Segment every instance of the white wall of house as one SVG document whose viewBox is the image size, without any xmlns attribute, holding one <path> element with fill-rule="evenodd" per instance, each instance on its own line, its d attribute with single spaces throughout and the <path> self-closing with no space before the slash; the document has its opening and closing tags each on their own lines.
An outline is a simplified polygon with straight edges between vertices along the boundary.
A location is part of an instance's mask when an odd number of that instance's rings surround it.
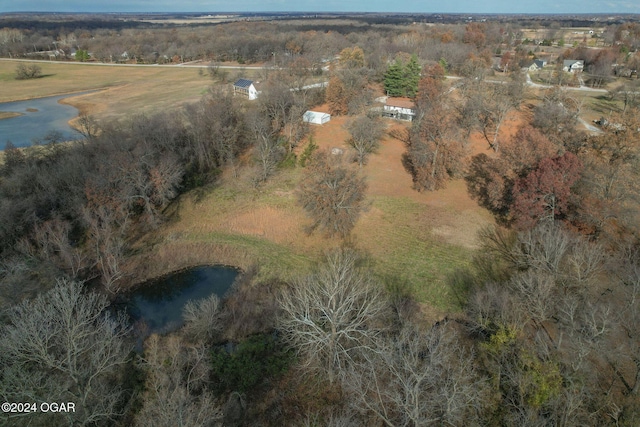
<svg viewBox="0 0 640 427">
<path fill-rule="evenodd" d="M 398 119 L 412 121 L 415 116 L 415 111 L 414 109 L 396 106 L 390 105 L 383 105 L 383 115 L 389 117 L 397 118 Z"/>
<path fill-rule="evenodd" d="M 254 100 L 258 98 L 258 95 L 259 93 L 253 84 L 251 84 L 248 89 L 249 96 L 249 100 Z"/>
</svg>

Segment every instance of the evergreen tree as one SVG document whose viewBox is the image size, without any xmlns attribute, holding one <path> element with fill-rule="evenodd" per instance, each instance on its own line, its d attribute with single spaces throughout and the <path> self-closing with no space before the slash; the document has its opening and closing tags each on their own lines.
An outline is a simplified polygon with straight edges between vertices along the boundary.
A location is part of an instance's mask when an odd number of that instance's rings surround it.
<svg viewBox="0 0 640 427">
<path fill-rule="evenodd" d="M 384 82 L 385 90 L 388 96 L 401 96 L 405 95 L 404 73 L 404 68 L 403 64 L 397 61 L 389 65 L 389 66 L 384 78 Z"/>
<path fill-rule="evenodd" d="M 421 69 L 416 55 L 413 54 L 404 69 L 404 77 L 403 81 L 404 91 L 405 95 L 411 98 L 415 98 L 418 88 L 418 83 L 420 79 L 420 73 Z"/>
</svg>

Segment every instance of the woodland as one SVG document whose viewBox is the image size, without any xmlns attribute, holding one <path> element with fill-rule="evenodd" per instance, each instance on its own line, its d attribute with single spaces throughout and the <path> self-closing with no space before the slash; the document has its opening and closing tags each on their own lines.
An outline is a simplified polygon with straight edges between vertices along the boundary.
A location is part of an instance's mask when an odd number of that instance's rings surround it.
<svg viewBox="0 0 640 427">
<path fill-rule="evenodd" d="M 570 41 L 570 20 L 519 18 L 446 23 L 346 17 L 245 20 L 214 25 L 154 25 L 114 20 L 57 19 L 0 17 L 0 56 L 4 58 L 139 64 L 204 64 L 199 73 L 210 80 L 211 89 L 196 102 L 113 120 L 84 113 L 75 124 L 83 138 L 69 144 L 52 134 L 33 147 L 20 150 L 7 141 L 0 169 L 0 395 L 2 402 L 75 402 L 75 413 L 2 413 L 0 424 L 34 426 L 635 426 L 640 424 L 640 88 L 640 22 L 630 19 L 593 24 L 598 29 Z M 136 348 L 136 331 L 126 313 L 114 311 L 112 302 L 163 268 L 155 254 L 165 238 L 162 231 L 180 221 L 190 200 L 210 200 L 206 209 L 223 211 L 245 191 L 256 204 L 274 182 L 286 182 L 293 202 L 285 207 L 307 218 L 295 238 L 323 243 L 314 257 L 300 256 L 273 274 L 256 259 L 225 257 L 210 262 L 235 262 L 244 270 L 230 294 L 192 302 L 184 308 L 184 326 L 175 332 L 147 337 L 141 350 Z M 414 194 L 445 193 L 458 181 L 489 221 L 476 238 L 476 247 L 445 278 L 450 300 L 446 310 L 416 292 L 430 279 L 409 283 L 394 280 L 377 266 L 382 261 L 355 236 L 358 222 L 377 208 L 370 193 L 372 166 L 387 137 L 402 142 L 404 150 L 396 166 L 409 177 Z M 316 129 L 299 118 L 315 107 L 345 119 L 343 148 L 333 152 L 315 140 Z M 260 66 L 261 94 L 254 102 L 232 94 L 233 79 L 245 72 L 223 66 Z M 378 98 L 389 95 L 411 100 L 415 106 L 415 120 L 396 124 L 381 116 Z M 39 69 L 22 67 L 2 79 L 46 80 Z M 564 58 L 585 61 L 581 76 L 561 70 Z M 522 71 L 538 58 L 550 59 L 548 68 L 536 74 Z M 212 234 L 204 249 L 233 246 Z M 600 114 L 599 127 L 583 125 Z"/>
</svg>

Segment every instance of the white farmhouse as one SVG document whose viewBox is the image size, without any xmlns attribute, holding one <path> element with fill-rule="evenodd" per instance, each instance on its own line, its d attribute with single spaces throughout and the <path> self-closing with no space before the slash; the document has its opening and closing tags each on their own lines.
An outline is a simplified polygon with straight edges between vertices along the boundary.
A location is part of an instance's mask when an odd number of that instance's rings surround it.
<svg viewBox="0 0 640 427">
<path fill-rule="evenodd" d="M 568 72 L 574 73 L 577 72 L 582 72 L 584 68 L 584 61 L 582 60 L 564 60 L 563 63 L 563 71 Z"/>
<path fill-rule="evenodd" d="M 245 79 L 238 79 L 233 85 L 234 95 L 239 95 L 247 97 L 250 100 L 254 100 L 258 98 L 259 92 L 255 85 L 253 81 Z"/>
<path fill-rule="evenodd" d="M 388 98 L 385 103 L 383 107 L 383 116 L 401 120 L 413 121 L 416 114 L 413 101 L 408 99 L 398 98 Z"/>
</svg>

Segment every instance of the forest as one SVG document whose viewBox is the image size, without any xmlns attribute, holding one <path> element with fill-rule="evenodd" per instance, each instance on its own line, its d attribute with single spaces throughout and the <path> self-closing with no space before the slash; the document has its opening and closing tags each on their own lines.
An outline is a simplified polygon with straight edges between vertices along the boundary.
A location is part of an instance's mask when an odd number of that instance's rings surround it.
<svg viewBox="0 0 640 427">
<path fill-rule="evenodd" d="M 34 61 L 38 72 L 16 61 L 16 74 L 0 77 L 13 84 L 48 81 L 47 61 L 143 64 L 200 64 L 193 78 L 207 78 L 210 88 L 197 101 L 115 116 L 82 113 L 75 125 L 82 139 L 63 142 L 53 134 L 26 150 L 6 141 L 0 171 L 0 400 L 11 403 L 73 402 L 73 412 L 7 411 L 0 416 L 0 425 L 176 426 L 635 426 L 640 423 L 640 82 L 640 21 L 600 23 L 578 35 L 570 21 L 531 17 L 460 22 L 423 22 L 407 17 L 330 17 L 246 20 L 208 25 L 154 24 L 77 16 L 76 23 L 0 18 L 0 57 Z M 115 304 L 145 280 L 201 264 L 228 264 L 243 270 L 230 293 L 187 303 L 181 329 L 147 337 L 139 347 L 140 328 Z M 424 215 L 457 216 L 432 202 L 458 197 L 483 220 L 475 229 L 470 219 L 460 231 L 471 243 L 446 240 L 436 220 L 422 221 Z M 414 120 L 400 122 L 382 116 L 381 98 L 398 97 L 414 104 Z M 262 88 L 255 102 L 233 94 L 233 78 L 246 76 L 248 64 Z M 330 112 L 332 121 L 321 127 L 300 120 L 305 110 Z M 580 76 L 561 69 L 564 59 L 584 61 Z M 529 71 L 534 58 L 550 62 L 541 71 Z"/>
</svg>

